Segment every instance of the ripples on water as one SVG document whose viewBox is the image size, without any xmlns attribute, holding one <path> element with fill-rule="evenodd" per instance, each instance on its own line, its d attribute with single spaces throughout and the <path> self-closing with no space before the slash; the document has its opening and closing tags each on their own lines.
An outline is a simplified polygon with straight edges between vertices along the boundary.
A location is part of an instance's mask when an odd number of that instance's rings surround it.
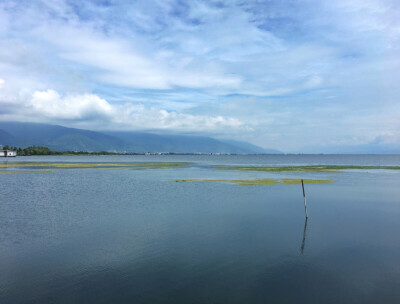
<svg viewBox="0 0 400 304">
<path fill-rule="evenodd" d="M 400 240 L 400 171 L 376 170 L 358 170 L 339 173 L 283 173 L 221 171 L 203 166 L 208 164 L 239 165 L 283 165 L 332 164 L 359 165 L 400 165 L 400 156 L 345 156 L 275 155 L 271 156 L 131 156 L 75 157 L 19 157 L 13 161 L 73 162 L 188 161 L 199 165 L 182 168 L 141 170 L 123 169 L 66 169 L 48 173 L 0 174 L 0 303 L 267 303 L 400 303 Z M 335 183 L 306 185 L 309 218 L 305 227 L 301 185 L 243 186 L 225 183 L 174 183 L 174 179 L 250 179 L 275 177 L 333 179 Z"/>
</svg>

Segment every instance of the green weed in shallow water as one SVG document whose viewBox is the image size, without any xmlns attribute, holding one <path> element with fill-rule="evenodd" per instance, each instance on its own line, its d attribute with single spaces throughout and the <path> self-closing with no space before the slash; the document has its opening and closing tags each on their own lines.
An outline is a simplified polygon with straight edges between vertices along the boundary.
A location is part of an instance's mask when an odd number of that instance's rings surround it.
<svg viewBox="0 0 400 304">
<path fill-rule="evenodd" d="M 343 170 L 374 170 L 378 169 L 391 170 L 400 170 L 400 166 L 357 166 L 335 165 L 310 165 L 306 166 L 214 166 L 215 169 L 220 170 L 226 170 L 249 171 L 274 172 L 340 172 Z"/>
<path fill-rule="evenodd" d="M 125 169 L 129 168 L 136 169 L 166 169 L 186 167 L 190 165 L 190 163 L 184 162 L 155 162 L 153 163 L 6 163 L 0 164 L 0 168 L 30 168 L 35 169 L 40 168 L 63 169 L 67 169 L 71 168 L 76 169 L 95 168 L 110 169 L 108 168 L 119 169 Z"/>
<path fill-rule="evenodd" d="M 0 170 L 0 174 L 11 173 L 52 173 L 56 171 L 52 170 Z"/>
<path fill-rule="evenodd" d="M 266 179 L 246 180 L 229 180 L 223 179 L 217 180 L 205 179 L 201 180 L 197 179 L 187 179 L 175 180 L 175 182 L 225 182 L 240 185 L 248 185 L 246 186 L 255 185 L 294 185 L 301 184 L 301 179 L 294 179 L 288 178 L 280 179 L 264 178 Z M 303 179 L 304 183 L 307 184 L 333 183 L 333 180 L 321 180 L 307 179 Z"/>
</svg>

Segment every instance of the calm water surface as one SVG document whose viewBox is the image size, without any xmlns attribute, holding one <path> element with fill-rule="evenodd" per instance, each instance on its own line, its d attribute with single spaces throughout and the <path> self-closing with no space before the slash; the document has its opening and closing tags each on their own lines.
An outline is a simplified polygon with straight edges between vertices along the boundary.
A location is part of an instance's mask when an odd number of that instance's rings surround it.
<svg viewBox="0 0 400 304">
<path fill-rule="evenodd" d="M 400 170 L 357 170 L 338 173 L 276 173 L 214 170 L 206 165 L 305 165 L 309 164 L 400 165 L 400 156 L 288 155 L 265 156 L 139 156 L 19 157 L 8 162 L 160 162 L 178 161 L 193 162 L 191 166 L 183 168 L 136 170 L 128 169 L 64 169 L 49 173 L 14 173 L 0 174 L 0 303 L 309 303 L 400 303 Z M 333 179 L 334 183 L 306 185 L 309 219 L 305 223 L 301 185 L 243 186 L 226 183 L 175 183 L 174 179 L 248 179 L 286 177 L 297 178 Z"/>
</svg>

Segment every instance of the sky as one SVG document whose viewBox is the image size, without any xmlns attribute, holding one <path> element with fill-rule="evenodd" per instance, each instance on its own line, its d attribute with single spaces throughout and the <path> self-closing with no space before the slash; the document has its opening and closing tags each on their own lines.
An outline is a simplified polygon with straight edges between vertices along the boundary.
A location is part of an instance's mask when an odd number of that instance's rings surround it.
<svg viewBox="0 0 400 304">
<path fill-rule="evenodd" d="M 94 130 L 142 130 L 156 132 L 205 135 L 247 141 L 266 148 L 274 148 L 287 152 L 298 151 L 304 147 L 354 145 L 377 143 L 400 144 L 400 2 L 396 0 L 257 0 L 252 1 L 112 0 L 0 0 L 0 121 L 40 122 Z"/>
</svg>

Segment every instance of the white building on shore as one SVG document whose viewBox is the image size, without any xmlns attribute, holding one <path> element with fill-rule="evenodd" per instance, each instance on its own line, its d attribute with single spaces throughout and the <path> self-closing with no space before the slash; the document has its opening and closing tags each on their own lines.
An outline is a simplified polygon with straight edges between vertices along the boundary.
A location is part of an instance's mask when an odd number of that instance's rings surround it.
<svg viewBox="0 0 400 304">
<path fill-rule="evenodd" d="M 0 150 L 0 157 L 16 157 L 17 155 L 16 151 L 8 150 Z"/>
</svg>

